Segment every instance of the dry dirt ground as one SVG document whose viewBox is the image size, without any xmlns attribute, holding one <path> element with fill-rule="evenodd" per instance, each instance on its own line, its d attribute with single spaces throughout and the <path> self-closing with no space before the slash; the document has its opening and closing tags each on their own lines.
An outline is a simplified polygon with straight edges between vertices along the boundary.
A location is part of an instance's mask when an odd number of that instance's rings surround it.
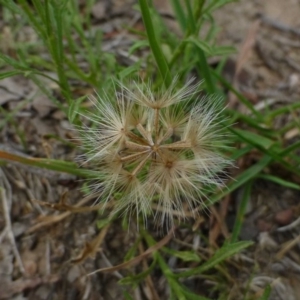
<svg viewBox="0 0 300 300">
<path fill-rule="evenodd" d="M 1 186 L 6 190 L 1 195 L 0 224 L 0 299 L 70 299 L 123 299 L 123 288 L 116 282 L 123 277 L 122 271 L 84 276 L 97 269 L 116 265 L 122 262 L 126 252 L 138 236 L 135 229 L 124 232 L 117 219 L 110 227 L 104 227 L 100 233 L 96 223 L 102 218 L 95 210 L 79 214 L 52 210 L 41 202 L 58 203 L 62 198 L 71 204 L 79 203 L 83 198 L 80 188 L 81 184 L 76 177 L 9 163 L 0 169 Z M 238 52 L 230 58 L 223 73 L 239 90 L 259 108 L 266 101 L 275 107 L 299 100 L 300 60 L 300 0 L 251 0 L 243 0 L 229 5 L 215 13 L 215 19 L 220 26 L 219 43 L 236 45 Z M 300 218 L 300 193 L 262 181 L 256 181 L 240 238 L 255 241 L 255 246 L 239 257 L 240 268 L 235 268 L 230 299 L 242 299 L 239 287 L 252 277 L 250 291 L 258 296 L 263 286 L 271 283 L 273 290 L 270 299 L 300 300 Z M 24 77 L 14 77 L 0 81 L 0 105 L 11 111 L 21 104 L 22 108 L 9 123 L 1 116 L 0 149 L 23 155 L 73 160 L 79 152 L 53 136 L 65 138 L 72 137 L 66 117 Z M 141 23 L 138 13 L 132 10 L 130 1 L 99 1 L 93 11 L 96 26 L 103 28 L 105 35 L 104 46 L 128 64 L 136 58 L 125 55 L 132 40 L 124 34 L 123 25 L 132 22 Z M 130 292 L 134 299 L 167 299 L 167 285 L 162 275 L 158 273 L 151 276 L 156 292 L 144 284 Z M 243 191 L 239 190 L 229 199 L 215 208 L 216 215 L 227 205 L 227 227 L 229 231 L 235 217 L 236 207 L 240 200 Z M 167 1 L 154 1 L 172 30 L 178 30 L 172 21 L 172 13 Z M 227 232 L 214 225 L 214 218 L 205 216 L 211 220 L 206 229 L 212 243 Z M 180 240 L 191 243 L 195 237 L 181 229 L 171 243 L 175 245 Z M 100 245 L 94 257 L 85 259 L 85 250 L 92 246 L 93 242 Z M 194 291 L 202 288 L 197 280 L 185 283 Z M 299 136 L 299 132 L 290 131 L 287 138 L 292 140 Z M 231 105 L 242 110 L 233 96 L 229 95 Z M 0 25 L 2 38 L 9 34 L 9 29 Z M 251 157 L 248 161 L 237 162 L 243 168 L 251 164 Z M 288 116 L 278 119 L 278 127 L 288 120 Z M 256 270 L 250 273 L 244 270 L 249 267 L 253 270 L 254 265 Z M 158 240 L 163 237 L 152 233 Z M 17 129 L 22 128 L 22 135 Z"/>
</svg>

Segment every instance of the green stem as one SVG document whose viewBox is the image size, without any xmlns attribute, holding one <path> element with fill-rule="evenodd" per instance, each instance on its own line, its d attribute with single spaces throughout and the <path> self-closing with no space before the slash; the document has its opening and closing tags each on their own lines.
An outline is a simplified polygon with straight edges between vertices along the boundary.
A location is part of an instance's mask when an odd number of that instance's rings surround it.
<svg viewBox="0 0 300 300">
<path fill-rule="evenodd" d="M 210 68 L 207 62 L 207 60 L 203 50 L 198 47 L 197 51 L 198 53 L 199 58 L 198 63 L 198 69 L 201 74 L 205 80 L 205 83 L 207 87 L 207 92 L 210 94 L 214 94 L 216 91 L 215 85 L 212 78 Z"/>
<path fill-rule="evenodd" d="M 51 159 L 38 158 L 26 157 L 13 154 L 0 150 L 0 160 L 6 160 L 27 165 L 34 167 L 42 168 L 50 170 L 55 171 L 66 173 L 82 177 L 89 178 L 94 178 L 97 176 L 97 172 L 84 169 L 79 169 L 74 163 L 70 162 L 62 161 Z"/>
<path fill-rule="evenodd" d="M 172 79 L 167 62 L 157 40 L 150 13 L 149 8 L 147 2 L 147 0 L 139 0 L 139 4 L 140 4 L 143 21 L 145 26 L 149 42 L 152 52 L 157 64 L 160 73 L 164 81 L 164 83 L 167 89 L 171 84 L 172 82 Z"/>
<path fill-rule="evenodd" d="M 196 21 L 197 23 L 197 20 L 201 17 L 202 13 L 202 10 L 206 0 L 198 0 L 200 1 L 195 1 L 195 7 L 196 5 L 194 17 Z"/>
</svg>

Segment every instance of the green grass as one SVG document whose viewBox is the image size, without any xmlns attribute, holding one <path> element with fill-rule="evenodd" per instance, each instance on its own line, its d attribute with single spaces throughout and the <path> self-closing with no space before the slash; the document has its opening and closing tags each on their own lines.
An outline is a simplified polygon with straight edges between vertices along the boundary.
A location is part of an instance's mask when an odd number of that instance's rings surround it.
<svg viewBox="0 0 300 300">
<path fill-rule="evenodd" d="M 234 126 L 229 127 L 234 145 L 227 154 L 234 160 L 245 158 L 251 153 L 257 153 L 258 158 L 248 169 L 240 169 L 235 177 L 229 182 L 227 187 L 220 191 L 208 191 L 206 207 L 212 205 L 238 189 L 244 190 L 231 237 L 205 261 L 198 252 L 188 248 L 183 251 L 178 251 L 164 247 L 154 252 L 150 267 L 138 274 L 129 274 L 119 283 L 125 286 L 135 286 L 143 281 L 157 268 L 166 277 L 171 293 L 171 299 L 210 299 L 196 294 L 182 283 L 182 278 L 194 276 L 211 276 L 210 271 L 221 272 L 211 280 L 218 278 L 227 282 L 220 270 L 226 268 L 228 259 L 251 245 L 253 243 L 238 241 L 239 235 L 248 201 L 252 192 L 253 182 L 257 179 L 268 180 L 285 187 L 299 190 L 300 186 L 289 178 L 281 178 L 274 174 L 270 174 L 270 166 L 275 163 L 291 175 L 300 176 L 300 160 L 296 152 L 300 146 L 299 142 L 287 144 L 284 137 L 287 131 L 299 127 L 299 122 L 294 120 L 279 131 L 274 128 L 274 121 L 276 117 L 293 112 L 300 108 L 300 103 L 290 104 L 278 109 L 267 108 L 265 112 L 257 111 L 250 101 L 233 88 L 221 75 L 222 65 L 230 52 L 235 50 L 231 47 L 218 46 L 215 42 L 217 30 L 212 14 L 214 10 L 234 1 L 218 0 L 184 1 L 170 0 L 182 33 L 182 38 L 177 37 L 169 31 L 155 9 L 145 0 L 139 0 L 139 8 L 147 33 L 134 31 L 137 39 L 131 47 L 131 52 L 143 49 L 149 50 L 148 57 L 129 66 L 121 65 L 113 54 L 104 52 L 102 48 L 103 34 L 100 29 L 93 31 L 91 22 L 90 13 L 93 1 L 87 1 L 84 15 L 80 12 L 77 0 L 46 0 L 42 5 L 40 0 L 25 1 L 0 0 L 5 21 L 12 31 L 12 35 L 16 37 L 20 26 L 30 26 L 39 38 L 34 42 L 14 42 L 13 55 L 6 53 L 0 53 L 0 80 L 21 74 L 34 82 L 47 97 L 64 113 L 71 123 L 80 124 L 80 114 L 86 110 L 84 104 L 86 97 L 77 95 L 76 91 L 81 86 L 87 86 L 99 92 L 103 89 L 109 93 L 112 88 L 111 77 L 125 81 L 137 78 L 142 64 L 145 77 L 154 81 L 156 86 L 170 86 L 173 76 L 178 76 L 179 84 L 183 84 L 188 75 L 193 71 L 197 72 L 199 78 L 204 79 L 203 89 L 206 94 L 216 94 L 226 99 L 225 88 L 234 93 L 240 103 L 250 111 L 246 114 L 226 109 L 224 114 Z M 45 159 L 23 158 L 0 151 L 0 159 L 14 161 L 33 166 L 76 175 L 80 178 L 93 177 L 95 170 L 80 168 L 73 162 Z M 139 243 L 143 241 L 149 248 L 157 243 L 151 236 L 151 233 L 144 229 L 139 234 L 139 238 L 127 254 L 127 259 L 136 255 Z M 30 99 L 26 99 L 12 111 L 1 110 L 0 129 L 7 123 L 17 126 L 13 119 L 16 114 Z M 176 273 L 168 266 L 167 261 L 170 256 L 175 256 L 186 264 L 188 270 Z M 43 84 L 42 77 L 49 79 L 59 86 L 60 100 L 56 97 L 51 89 Z M 220 56 L 220 65 L 213 69 L 208 62 L 208 58 L 216 55 Z M 209 27 L 208 33 L 201 39 L 204 24 Z M 268 287 L 260 299 L 267 299 L 270 292 Z M 128 300 L 132 298 L 127 289 L 124 295 Z M 218 292 L 223 295 L 230 291 L 225 289 Z M 87 67 L 83 69 L 79 62 L 84 62 Z M 23 150 L 26 151 L 26 139 Z M 70 82 L 77 81 L 76 86 Z M 49 73 L 56 74 L 53 78 Z"/>
</svg>

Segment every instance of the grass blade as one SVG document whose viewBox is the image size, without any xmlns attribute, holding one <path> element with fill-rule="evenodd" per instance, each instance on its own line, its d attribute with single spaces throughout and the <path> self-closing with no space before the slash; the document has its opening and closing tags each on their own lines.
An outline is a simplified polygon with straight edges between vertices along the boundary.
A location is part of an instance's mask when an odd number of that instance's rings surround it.
<svg viewBox="0 0 300 300">
<path fill-rule="evenodd" d="M 241 202 L 240 202 L 237 214 L 234 226 L 232 233 L 231 239 L 231 243 L 233 243 L 237 242 L 238 238 L 243 222 L 243 221 L 247 206 L 248 203 L 250 198 L 252 187 L 252 181 L 251 181 L 246 184 Z"/>
<path fill-rule="evenodd" d="M 187 27 L 186 23 L 186 19 L 183 8 L 179 0 L 171 0 L 171 3 L 177 19 L 180 26 L 182 30 L 182 32 L 186 32 L 186 27 Z"/>
<path fill-rule="evenodd" d="M 242 173 L 237 176 L 234 181 L 231 182 L 226 189 L 224 189 L 219 193 L 213 196 L 206 202 L 206 206 L 210 206 L 218 201 L 226 195 L 232 192 L 246 183 L 257 176 L 263 169 L 273 161 L 272 157 L 265 155 L 261 160 L 254 165 L 249 168 Z"/>
<path fill-rule="evenodd" d="M 258 176 L 258 178 L 259 178 L 271 181 L 279 185 L 284 186 L 284 187 L 293 189 L 300 190 L 300 185 L 287 181 L 276 176 L 271 175 L 267 174 L 263 174 Z"/>
<path fill-rule="evenodd" d="M 271 292 L 271 287 L 269 284 L 265 289 L 262 296 L 257 300 L 269 300 L 270 298 L 269 299 Z"/>
<path fill-rule="evenodd" d="M 202 274 L 204 272 L 212 268 L 213 268 L 223 261 L 238 253 L 244 249 L 252 245 L 254 243 L 250 241 L 241 241 L 243 242 L 238 242 L 230 244 L 225 244 L 222 248 L 218 249 L 212 257 L 207 261 L 200 266 L 184 272 L 174 275 L 178 278 L 187 277 L 194 275 Z"/>
<path fill-rule="evenodd" d="M 78 168 L 75 163 L 71 162 L 57 160 L 51 159 L 37 158 L 18 156 L 20 155 L 13 154 L 0 150 L 0 160 L 6 160 L 23 164 L 28 165 L 34 167 L 42 168 L 50 170 L 55 171 L 72 174 L 77 176 L 89 178 L 89 177 L 94 178 L 97 172 Z"/>
<path fill-rule="evenodd" d="M 156 61 L 156 63 L 165 85 L 167 88 L 171 85 L 172 79 L 167 62 L 159 44 L 157 39 L 153 25 L 149 8 L 147 2 L 147 0 L 139 0 L 142 16 L 145 27 L 147 34 L 151 50 Z"/>
</svg>

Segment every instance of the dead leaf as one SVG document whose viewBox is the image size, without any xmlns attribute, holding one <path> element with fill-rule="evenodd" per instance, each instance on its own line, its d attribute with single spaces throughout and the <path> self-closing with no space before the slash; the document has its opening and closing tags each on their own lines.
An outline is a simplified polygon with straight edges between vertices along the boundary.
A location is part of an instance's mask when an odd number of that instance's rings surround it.
<svg viewBox="0 0 300 300">
<path fill-rule="evenodd" d="M 40 118 L 46 117 L 56 106 L 46 95 L 39 95 L 35 97 L 32 103 L 33 108 L 37 111 Z"/>
<path fill-rule="evenodd" d="M 2 105 L 12 100 L 17 100 L 21 99 L 25 92 L 22 88 L 22 86 L 16 83 L 12 77 L 8 77 L 10 78 L 5 78 L 0 81 L 0 105 Z"/>
</svg>

